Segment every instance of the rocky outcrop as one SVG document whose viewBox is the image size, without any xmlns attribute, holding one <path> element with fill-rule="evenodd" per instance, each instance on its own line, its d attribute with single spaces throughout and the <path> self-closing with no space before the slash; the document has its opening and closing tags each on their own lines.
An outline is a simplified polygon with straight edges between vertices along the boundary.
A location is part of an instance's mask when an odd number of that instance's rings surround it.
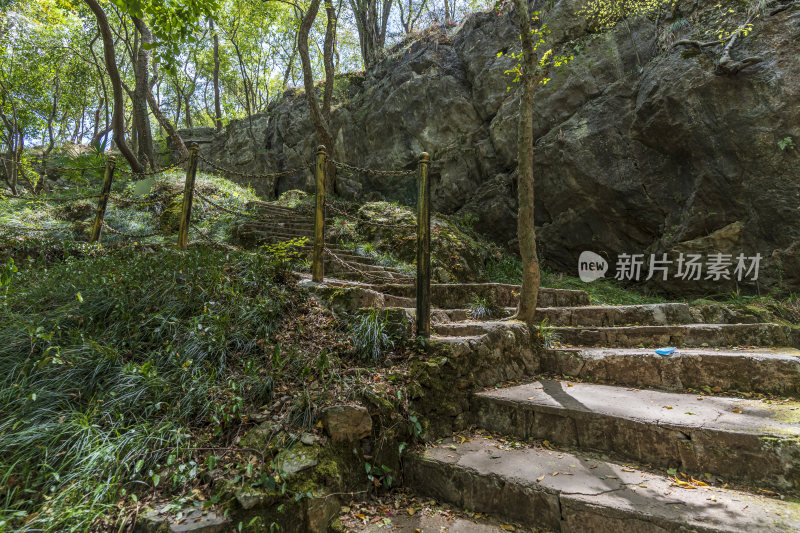
<svg viewBox="0 0 800 533">
<path fill-rule="evenodd" d="M 536 217 L 541 255 L 548 266 L 574 274 L 579 253 L 589 249 L 608 257 L 613 266 L 618 253 L 668 253 L 674 261 L 680 252 L 762 254 L 759 288 L 800 289 L 800 154 L 793 143 L 800 143 L 800 8 L 796 3 L 773 2 L 756 21 L 751 34 L 738 40 L 732 55 L 741 58 L 758 56 L 762 61 L 733 75 L 717 75 L 715 62 L 721 47 L 696 48 L 673 45 L 680 38 L 708 40 L 703 31 L 720 25 L 720 14 L 735 22 L 744 17 L 738 2 L 722 8 L 687 2 L 661 14 L 657 22 L 643 19 L 604 33 L 590 32 L 579 0 L 558 0 L 550 3 L 534 2 L 549 30 L 554 50 L 575 56 L 568 66 L 553 73 L 551 82 L 537 90 L 535 107 Z M 336 139 L 334 158 L 364 167 L 413 169 L 420 151 L 432 153 L 432 197 L 434 211 L 466 213 L 479 217 L 475 227 L 503 245 L 516 246 L 516 132 L 518 99 L 507 71 L 515 59 L 497 52 L 513 51 L 518 44 L 513 12 L 475 13 L 455 28 L 431 30 L 418 39 L 401 42 L 364 76 L 345 76 L 331 120 Z M 264 114 L 232 122 L 220 136 L 206 131 L 203 153 L 227 167 L 250 172 L 274 172 L 309 164 L 317 143 L 302 94 L 290 90 Z M 382 198 L 413 204 L 416 192 L 412 178 L 379 177 L 339 172 L 336 193 L 347 198 Z M 304 172 L 274 180 L 250 180 L 258 192 L 269 198 L 292 188 L 312 190 L 312 175 Z M 676 292 L 728 291 L 735 284 L 701 280 L 677 284 L 671 279 L 659 287 Z"/>
</svg>

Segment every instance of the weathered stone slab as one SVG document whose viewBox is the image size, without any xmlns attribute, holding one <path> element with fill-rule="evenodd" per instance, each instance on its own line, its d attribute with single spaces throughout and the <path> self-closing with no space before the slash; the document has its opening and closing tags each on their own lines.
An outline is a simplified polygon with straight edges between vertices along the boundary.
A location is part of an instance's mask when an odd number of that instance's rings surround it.
<svg viewBox="0 0 800 533">
<path fill-rule="evenodd" d="M 370 435 L 372 430 L 372 421 L 369 412 L 365 407 L 358 405 L 336 405 L 324 409 L 321 416 L 321 420 L 325 430 L 334 442 L 349 442 L 359 440 Z"/>
<path fill-rule="evenodd" d="M 553 330 L 564 344 L 578 346 L 597 346 L 620 347 L 655 346 L 788 346 L 790 341 L 787 332 L 787 328 L 777 324 L 762 323 L 758 324 L 691 324 L 664 326 L 622 326 L 595 328 L 587 327 L 558 327 Z"/>
<path fill-rule="evenodd" d="M 796 396 L 800 396 L 800 350 L 790 348 L 728 349 L 683 348 L 666 357 L 656 354 L 653 349 L 621 348 L 559 348 L 545 351 L 542 360 L 542 371 L 579 378 L 588 378 L 632 386 L 678 390 L 689 388 L 700 390 L 704 387 L 751 392 Z"/>
<path fill-rule="evenodd" d="M 728 479 L 737 479 L 782 490 L 800 490 L 800 402 L 772 405 L 761 401 L 712 396 L 698 397 L 694 395 L 632 389 L 587 383 L 571 383 L 566 381 L 542 380 L 530 384 L 482 392 L 474 395 L 472 411 L 478 424 L 485 429 L 525 438 L 533 437 L 580 448 L 612 452 L 637 461 L 666 466 L 680 465 L 683 470 L 698 474 L 709 472 Z"/>
<path fill-rule="evenodd" d="M 584 306 L 562 307 L 537 307 L 537 321 L 547 320 L 554 326 L 586 326 L 641 325 L 662 325 L 692 323 L 696 321 L 691 313 L 688 305 L 681 303 L 654 304 L 623 306 Z M 454 309 L 450 310 L 442 309 L 447 318 L 439 322 L 454 322 L 470 320 L 469 309 Z M 498 309 L 497 316 L 489 317 L 495 319 L 510 316 L 516 311 L 516 307 L 506 307 Z"/>
<path fill-rule="evenodd" d="M 143 513 L 136 525 L 136 531 L 144 533 L 218 533 L 229 531 L 232 526 L 231 520 L 220 511 L 211 509 L 189 509 L 179 515 L 175 513 L 162 513 L 159 507 Z"/>
<path fill-rule="evenodd" d="M 641 471 L 608 461 L 598 460 L 590 456 L 538 449 L 499 449 L 492 440 L 474 436 L 467 442 L 451 445 L 446 443 L 409 456 L 405 462 L 404 472 L 409 485 L 422 495 L 435 497 L 461 507 L 522 522 L 531 527 L 546 527 L 564 533 L 605 532 L 720 532 L 765 533 L 797 531 L 800 526 L 800 504 L 776 500 L 731 490 L 707 487 L 687 490 L 677 486 L 668 477 Z"/>
<path fill-rule="evenodd" d="M 446 309 L 458 309 L 467 307 L 476 297 L 485 298 L 499 307 L 512 307 L 518 304 L 519 285 L 492 283 L 468 283 L 444 284 L 432 283 L 431 288 L 431 301 L 433 306 Z M 561 289 L 540 288 L 538 298 L 539 305 L 543 307 L 588 305 L 589 301 L 588 295 L 585 291 Z M 416 289 L 414 284 L 385 284 L 372 287 L 376 291 L 403 297 L 414 298 Z"/>
<path fill-rule="evenodd" d="M 285 479 L 289 479 L 301 472 L 315 466 L 319 463 L 320 446 L 310 446 L 300 443 L 295 443 L 294 445 L 279 452 L 274 460 L 275 468 Z"/>
<path fill-rule="evenodd" d="M 378 523 L 370 524 L 347 530 L 352 533 L 418 533 L 422 532 L 439 533 L 506 533 L 509 529 L 504 529 L 495 522 L 491 523 L 458 517 L 448 517 L 438 514 L 433 516 L 423 513 L 408 516 L 405 509 L 401 509 L 398 513 L 389 515 L 391 523 L 387 524 L 382 521 Z"/>
</svg>

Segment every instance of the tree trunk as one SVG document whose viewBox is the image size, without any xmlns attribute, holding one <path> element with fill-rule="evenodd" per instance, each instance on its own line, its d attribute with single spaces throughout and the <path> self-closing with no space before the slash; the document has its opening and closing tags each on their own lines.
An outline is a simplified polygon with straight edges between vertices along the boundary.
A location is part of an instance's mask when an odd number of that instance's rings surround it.
<svg viewBox="0 0 800 533">
<path fill-rule="evenodd" d="M 152 131 L 147 106 L 147 94 L 150 90 L 149 70 L 151 53 L 149 48 L 152 44 L 152 34 L 144 22 L 136 17 L 131 17 L 139 35 L 141 36 L 140 43 L 136 51 L 136 59 L 134 66 L 135 85 L 131 97 L 133 120 L 133 126 L 137 134 L 138 144 L 138 156 L 143 165 L 155 168 L 155 154 Z"/>
<path fill-rule="evenodd" d="M 122 82 L 117 68 L 112 33 L 106 15 L 97 0 L 84 0 L 95 16 L 104 45 L 104 55 L 107 71 L 112 85 L 114 105 L 112 118 L 113 138 L 118 148 L 127 161 L 134 172 L 143 172 L 144 169 L 126 143 L 124 136 L 125 125 L 124 120 L 124 102 Z"/>
<path fill-rule="evenodd" d="M 222 131 L 222 116 L 220 96 L 219 73 L 220 68 L 219 45 L 219 41 L 217 33 L 214 30 L 214 26 L 213 19 L 209 19 L 209 24 L 213 37 L 213 58 L 214 66 L 213 73 L 214 103 L 215 115 L 214 120 L 217 133 Z M 187 126 L 191 128 L 188 110 L 188 101 L 187 104 Z"/>
<path fill-rule="evenodd" d="M 325 46 L 323 51 L 326 77 L 323 105 L 322 109 L 327 111 L 328 117 L 321 111 L 313 79 L 313 73 L 310 60 L 308 43 L 309 33 L 318 12 L 321 0 L 311 0 L 308 10 L 302 19 L 298 33 L 298 51 L 301 58 L 304 86 L 306 97 L 319 142 L 326 147 L 329 157 L 333 157 L 334 147 L 334 141 L 329 126 L 330 100 L 333 84 L 333 74 L 332 47 L 335 22 L 329 15 L 328 25 L 326 31 Z M 334 191 L 335 178 L 333 165 L 329 164 L 326 170 L 326 190 L 330 192 Z M 332 5 L 328 9 L 332 11 Z"/>
<path fill-rule="evenodd" d="M 182 139 L 173 126 L 161 111 L 157 101 L 152 92 L 152 84 L 156 83 L 159 78 L 154 66 L 154 74 L 151 82 L 144 86 L 144 95 L 154 116 L 158 122 L 178 149 L 183 159 L 188 158 L 189 154 L 188 150 Z M 141 35 L 143 44 L 152 42 L 152 35 L 148 27 L 145 22 L 133 16 L 134 24 Z M 153 168 L 155 168 L 155 159 L 153 159 Z"/>
<path fill-rule="evenodd" d="M 527 0 L 514 0 L 522 43 L 522 93 L 520 103 L 518 127 L 518 237 L 523 269 L 523 277 L 517 318 L 533 327 L 540 282 L 540 271 L 536 247 L 536 238 L 534 221 L 533 128 L 533 97 L 537 81 L 534 77 L 537 60 L 531 29 Z"/>
</svg>

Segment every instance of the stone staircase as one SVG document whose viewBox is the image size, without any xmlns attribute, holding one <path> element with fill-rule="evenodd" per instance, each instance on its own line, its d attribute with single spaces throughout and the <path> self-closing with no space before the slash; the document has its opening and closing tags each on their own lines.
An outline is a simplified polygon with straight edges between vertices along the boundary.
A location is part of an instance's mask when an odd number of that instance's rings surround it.
<svg viewBox="0 0 800 533">
<path fill-rule="evenodd" d="M 256 201 L 249 204 L 249 211 L 257 213 L 261 220 L 252 220 L 238 224 L 235 230 L 234 239 L 237 243 L 247 246 L 255 246 L 263 244 L 272 244 L 305 237 L 309 241 L 301 248 L 310 258 L 313 251 L 313 241 L 314 229 L 313 212 L 281 206 L 272 203 Z M 367 279 L 373 282 L 407 281 L 411 278 L 395 268 L 378 264 L 374 258 L 358 254 L 352 250 L 346 249 L 334 243 L 325 243 L 333 256 L 329 254 L 325 257 L 324 269 L 326 274 L 345 280 L 358 280 Z M 331 223 L 331 219 L 326 219 L 326 226 Z"/>
<path fill-rule="evenodd" d="M 405 483 L 417 492 L 465 509 L 494 515 L 528 527 L 561 532 L 800 531 L 800 504 L 782 498 L 800 493 L 800 402 L 745 398 L 755 393 L 800 396 L 800 351 L 789 346 L 797 341 L 796 332 L 782 325 L 765 323 L 703 324 L 689 306 L 681 303 L 626 306 L 590 306 L 584 292 L 541 289 L 539 316 L 553 324 L 552 334 L 563 344 L 546 350 L 539 360 L 539 371 L 552 377 L 530 376 L 524 383 L 478 391 L 471 395 L 468 415 L 471 429 L 408 456 L 405 462 Z M 434 343 L 474 343 L 498 328 L 498 322 L 467 321 L 467 292 L 492 298 L 508 315 L 512 310 L 514 286 L 464 286 L 433 298 Z M 653 347 L 678 346 L 672 356 L 657 356 Z M 730 395 L 710 395 L 714 391 L 737 391 Z"/>
<path fill-rule="evenodd" d="M 461 373 L 448 388 L 465 391 L 463 405 L 454 408 L 445 398 L 433 397 L 429 401 L 455 417 L 454 432 L 404 456 L 404 484 L 417 493 L 476 513 L 486 513 L 535 531 L 580 532 L 800 532 L 800 401 L 800 335 L 796 329 L 780 324 L 754 322 L 752 317 L 728 316 L 725 323 L 704 323 L 700 312 L 683 303 L 619 306 L 591 306 L 586 292 L 541 288 L 537 318 L 553 325 L 539 331 L 553 341 L 548 349 L 534 350 L 525 329 L 512 322 L 469 320 L 469 305 L 478 296 L 496 304 L 498 319 L 512 315 L 517 302 L 518 285 L 490 284 L 433 284 L 431 288 L 433 331 L 428 346 L 434 360 L 447 361 Z M 369 259 L 334 246 L 335 253 L 356 269 L 343 268 L 339 261 L 327 264 L 325 286 L 315 288 L 333 307 L 343 288 L 354 292 L 345 298 L 356 307 L 379 306 L 413 319 L 415 286 L 407 281 L 398 284 L 395 272 Z M 259 206 L 273 220 L 239 225 L 240 239 L 268 243 L 313 234 L 310 218 L 286 208 Z M 483 523 L 459 520 L 459 531 L 489 531 Z M 669 357 L 655 354 L 654 347 L 678 347 Z M 405 521 L 410 532 L 425 523 Z M 759 398 L 757 394 L 777 395 L 788 398 Z"/>
<path fill-rule="evenodd" d="M 446 353 L 452 359 L 474 358 L 461 361 L 464 374 L 479 373 L 482 360 L 499 375 L 517 376 L 516 383 L 471 392 L 459 431 L 407 455 L 404 464 L 405 485 L 418 493 L 472 512 L 486 513 L 537 531 L 578 532 L 800 532 L 800 401 L 752 398 L 758 393 L 797 398 L 800 394 L 800 352 L 797 331 L 784 325 L 752 322 L 752 317 L 734 317 L 725 324 L 702 323 L 701 313 L 682 303 L 623 306 L 591 306 L 586 292 L 541 288 L 539 316 L 553 324 L 549 334 L 560 342 L 538 354 L 533 364 L 510 355 L 519 338 L 514 322 L 470 321 L 468 305 L 477 295 L 497 304 L 500 317 L 513 313 L 519 286 L 498 284 L 432 284 L 432 318 L 434 334 L 428 344 L 432 353 L 442 346 L 456 346 L 460 349 Z M 413 284 L 359 284 L 330 280 L 332 286 L 358 288 L 365 297 L 355 299 L 365 306 L 379 305 L 414 318 Z M 459 531 L 485 531 L 479 520 L 472 525 L 460 521 Z M 660 346 L 678 347 L 671 356 L 660 356 L 653 349 Z M 505 338 L 513 341 L 493 348 L 487 339 Z M 467 388 L 468 378 L 453 383 L 454 388 Z"/>
</svg>

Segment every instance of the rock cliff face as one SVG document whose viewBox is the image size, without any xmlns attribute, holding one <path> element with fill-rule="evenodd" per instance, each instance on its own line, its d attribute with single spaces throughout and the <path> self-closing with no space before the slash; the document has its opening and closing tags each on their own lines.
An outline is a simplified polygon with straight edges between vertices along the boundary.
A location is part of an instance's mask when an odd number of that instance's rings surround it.
<svg viewBox="0 0 800 533">
<path fill-rule="evenodd" d="M 735 58 L 759 57 L 762 61 L 731 76 L 714 73 L 721 47 L 673 46 L 678 38 L 709 40 L 703 30 L 745 20 L 744 3 L 733 2 L 717 8 L 679 0 L 675 9 L 662 12 L 657 23 L 643 18 L 606 32 L 591 32 L 578 0 L 534 1 L 550 31 L 548 48 L 575 56 L 569 65 L 553 73 L 551 81 L 538 89 L 535 106 L 536 220 L 540 248 L 545 265 L 574 274 L 581 250 L 592 250 L 608 257 L 612 269 L 619 253 L 666 254 L 674 261 L 680 252 L 725 253 L 763 256 L 758 286 L 800 290 L 800 153 L 793 143 L 800 145 L 800 8 L 797 2 L 771 2 L 756 20 L 751 34 L 738 39 L 731 52 Z M 336 160 L 371 168 L 413 168 L 420 151 L 432 153 L 432 208 L 445 213 L 469 213 L 478 217 L 476 228 L 513 249 L 516 232 L 516 132 L 518 100 L 507 71 L 515 60 L 499 52 L 519 49 L 512 12 L 475 13 L 456 28 L 434 31 L 395 46 L 384 61 L 362 76 L 342 77 L 338 82 L 339 101 L 332 115 Z M 317 142 L 302 93 L 288 91 L 267 113 L 231 123 L 221 136 L 207 132 L 203 152 L 224 166 L 250 172 L 278 171 L 311 162 Z M 413 180 L 338 173 L 337 193 L 345 197 L 384 198 L 413 204 L 415 195 Z M 310 172 L 268 182 L 252 180 L 255 189 L 268 198 L 292 188 L 313 190 Z M 660 288 L 675 292 L 727 292 L 732 286 L 704 280 L 682 283 L 671 280 Z"/>
</svg>

